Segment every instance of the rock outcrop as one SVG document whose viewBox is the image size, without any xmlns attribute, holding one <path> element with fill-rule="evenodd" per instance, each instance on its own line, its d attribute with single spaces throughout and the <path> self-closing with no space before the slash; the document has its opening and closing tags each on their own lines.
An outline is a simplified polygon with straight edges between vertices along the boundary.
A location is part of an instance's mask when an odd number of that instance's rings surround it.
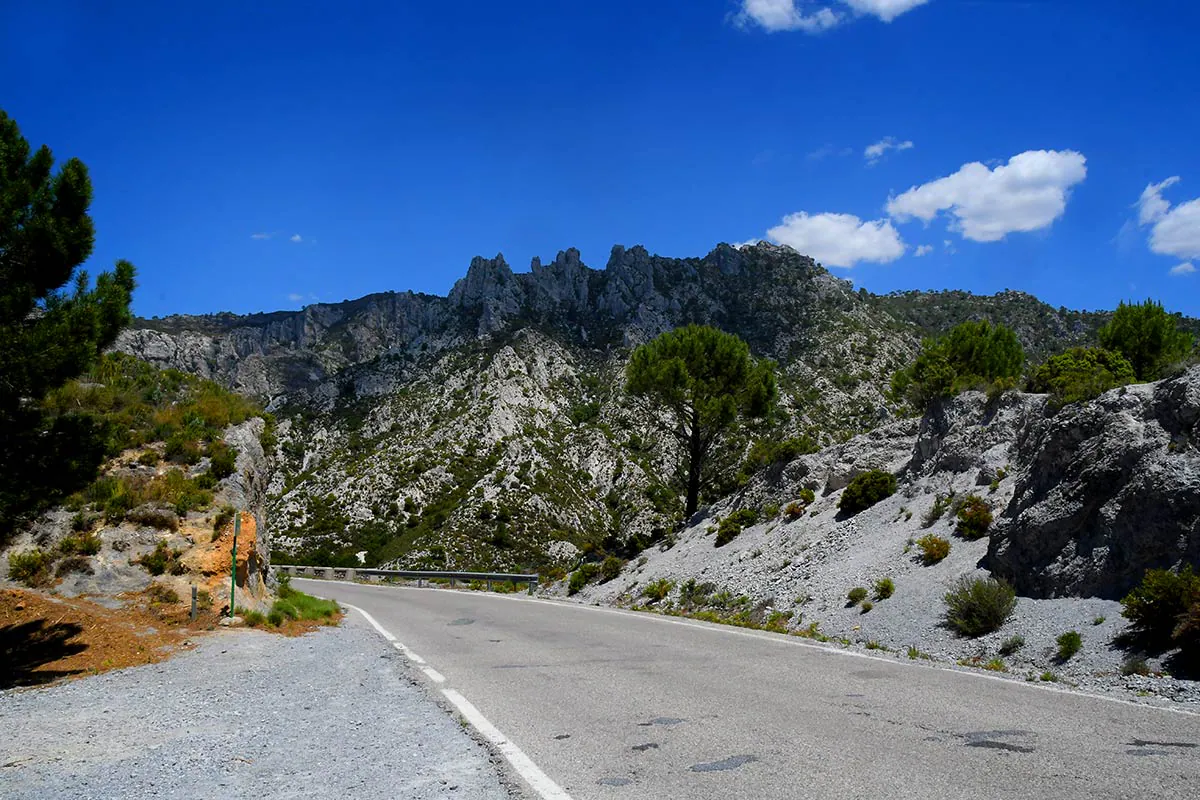
<svg viewBox="0 0 1200 800">
<path fill-rule="evenodd" d="M 1157 383 L 1125 387 L 1108 392 L 1092 402 L 1074 405 L 1030 422 L 1020 430 L 1013 447 L 1021 463 L 1013 499 L 997 521 L 984 565 L 1012 582 L 1022 594 L 1037 597 L 1084 596 L 1119 598 L 1138 582 L 1148 568 L 1170 568 L 1185 562 L 1200 565 L 1200 366 L 1179 377 Z"/>
</svg>

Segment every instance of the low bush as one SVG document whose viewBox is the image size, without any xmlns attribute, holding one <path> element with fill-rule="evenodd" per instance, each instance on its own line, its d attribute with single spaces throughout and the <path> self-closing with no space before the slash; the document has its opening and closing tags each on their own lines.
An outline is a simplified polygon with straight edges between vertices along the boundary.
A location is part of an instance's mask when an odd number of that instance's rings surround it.
<svg viewBox="0 0 1200 800">
<path fill-rule="evenodd" d="M 125 513 L 125 520 L 134 524 L 159 530 L 177 531 L 179 527 L 179 518 L 173 511 L 148 505 L 143 505 Z"/>
<path fill-rule="evenodd" d="M 927 566 L 935 564 L 947 557 L 951 549 L 951 543 L 945 538 L 932 534 L 927 534 L 916 540 L 916 544 L 921 551 L 923 561 Z"/>
<path fill-rule="evenodd" d="M 77 555 L 84 556 L 96 555 L 101 550 L 102 544 L 100 536 L 95 533 L 82 531 L 64 537 L 58 544 L 58 551 L 65 556 Z"/>
<path fill-rule="evenodd" d="M 850 590 L 847 595 L 848 604 L 852 606 L 857 605 L 866 599 L 868 595 L 867 589 L 860 587 L 855 587 Z"/>
<path fill-rule="evenodd" d="M 1016 604 L 1015 590 L 1005 581 L 991 577 L 975 578 L 963 576 L 953 589 L 944 596 L 946 607 L 946 622 L 960 634 L 973 638 L 996 631 L 1007 621 Z"/>
<path fill-rule="evenodd" d="M 861 613 L 865 614 L 869 612 L 873 609 L 874 605 L 870 600 L 864 600 L 861 604 Z"/>
<path fill-rule="evenodd" d="M 882 600 L 887 599 L 893 596 L 895 589 L 894 581 L 890 578 L 885 577 L 877 581 L 874 586 L 875 600 Z"/>
<path fill-rule="evenodd" d="M 1015 635 L 1005 640 L 1000 646 L 999 651 L 1003 656 L 1011 656 L 1025 645 L 1025 639 L 1020 635 Z"/>
<path fill-rule="evenodd" d="M 839 501 L 839 511 L 851 515 L 856 514 L 872 506 L 895 493 L 897 484 L 895 476 L 885 471 L 871 470 L 855 477 L 845 489 Z"/>
<path fill-rule="evenodd" d="M 165 574 L 180 575 L 185 571 L 180 559 L 184 551 L 169 548 L 166 542 L 160 540 L 156 545 L 155 550 L 138 558 L 133 562 L 142 566 L 152 575 L 157 576 Z"/>
<path fill-rule="evenodd" d="M 237 449 L 230 446 L 220 439 L 210 443 L 208 447 L 208 454 L 210 459 L 209 474 L 218 481 L 228 477 L 234 473 L 236 468 Z"/>
<path fill-rule="evenodd" d="M 243 608 L 238 608 L 237 615 L 241 616 L 245 624 L 250 627 L 261 627 L 267 624 L 267 616 L 256 610 L 251 610 Z"/>
<path fill-rule="evenodd" d="M 1140 676 L 1148 676 L 1151 672 L 1149 667 L 1145 659 L 1140 657 L 1129 657 L 1122 665 L 1120 671 L 1123 676 L 1139 675 Z"/>
<path fill-rule="evenodd" d="M 1200 602 L 1200 575 L 1196 575 L 1190 565 L 1186 565 L 1178 573 L 1156 569 L 1147 571 L 1141 583 L 1122 600 L 1123 616 L 1130 620 L 1134 632 L 1153 647 L 1166 647 L 1177 642 L 1176 634 L 1185 618 Z"/>
<path fill-rule="evenodd" d="M 715 547 L 721 547 L 730 542 L 740 534 L 744 526 L 753 524 L 758 521 L 758 513 L 752 509 L 741 509 L 730 514 L 721 521 L 715 539 Z"/>
<path fill-rule="evenodd" d="M 1033 372 L 1028 385 L 1029 392 L 1050 393 L 1052 405 L 1059 406 L 1092 399 L 1113 388 L 1135 382 L 1136 378 L 1133 367 L 1124 356 L 1116 352 L 1094 347 L 1077 347 L 1050 358 Z"/>
<path fill-rule="evenodd" d="M 1058 647 L 1056 655 L 1059 662 L 1065 662 L 1078 653 L 1082 646 L 1082 636 L 1076 631 L 1072 630 L 1059 635 L 1056 639 L 1056 643 Z"/>
<path fill-rule="evenodd" d="M 53 562 L 52 554 L 37 548 L 25 551 L 10 553 L 8 557 L 8 573 L 9 579 L 22 583 L 32 588 L 36 588 L 45 585 L 50 579 L 50 568 Z"/>
<path fill-rule="evenodd" d="M 157 465 L 160 459 L 159 453 L 152 449 L 147 449 L 138 456 L 137 463 L 141 465 L 152 467 Z"/>
<path fill-rule="evenodd" d="M 602 583 L 613 580 L 619 576 L 624 562 L 615 556 L 609 555 L 602 563 L 600 569 L 600 578 Z"/>
<path fill-rule="evenodd" d="M 585 585 L 591 581 L 599 571 L 599 566 L 594 563 L 584 563 L 576 571 L 571 574 L 568 586 L 568 594 L 572 595 L 576 594 L 583 589 Z"/>
<path fill-rule="evenodd" d="M 952 503 L 953 497 L 953 493 L 944 495 L 940 494 L 936 495 L 934 503 L 923 518 L 922 523 L 922 528 L 928 528 L 935 524 L 945 513 Z"/>
<path fill-rule="evenodd" d="M 816 497 L 815 492 L 812 488 L 805 487 L 800 490 L 799 495 L 800 502 L 807 506 L 815 502 Z"/>
<path fill-rule="evenodd" d="M 957 513 L 957 520 L 956 533 L 963 538 L 969 540 L 976 540 L 985 536 L 993 521 L 993 515 L 989 504 L 981 497 L 974 495 L 969 495 L 962 500 Z"/>
<path fill-rule="evenodd" d="M 658 602 L 667 598 L 675 585 L 670 580 L 664 579 L 659 579 L 652 582 L 643 588 L 642 594 L 651 602 Z"/>
<path fill-rule="evenodd" d="M 1044 671 L 1040 677 L 1043 682 L 1058 682 L 1059 678 L 1056 674 L 1051 671 Z"/>
<path fill-rule="evenodd" d="M 226 526 L 232 522 L 236 513 L 236 509 L 232 506 L 227 505 L 222 507 L 214 518 L 213 525 L 213 532 L 219 534 Z"/>
<path fill-rule="evenodd" d="M 154 582 L 146 590 L 146 594 L 152 603 L 165 604 L 176 604 L 180 602 L 180 598 L 174 589 L 162 583 Z"/>
<path fill-rule="evenodd" d="M 1008 672 L 1007 667 L 1002 659 L 998 658 L 992 658 L 983 665 L 984 670 L 999 672 Z"/>
<path fill-rule="evenodd" d="M 55 569 L 55 573 L 56 577 L 62 577 L 72 573 L 78 573 L 90 575 L 94 574 L 94 569 L 91 561 L 87 557 L 80 555 L 69 555 L 59 561 Z"/>
</svg>

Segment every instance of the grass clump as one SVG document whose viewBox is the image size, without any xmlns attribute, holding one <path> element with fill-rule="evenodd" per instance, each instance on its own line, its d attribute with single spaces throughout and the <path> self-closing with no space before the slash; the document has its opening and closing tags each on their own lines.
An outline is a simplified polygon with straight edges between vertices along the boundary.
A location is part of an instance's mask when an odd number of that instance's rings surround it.
<svg viewBox="0 0 1200 800">
<path fill-rule="evenodd" d="M 301 621 L 320 621 L 332 619 L 340 613 L 341 609 L 337 602 L 314 597 L 291 587 L 286 576 L 280 579 L 276 594 L 278 598 L 273 605 L 266 620 L 276 627 L 286 619 Z M 273 622 L 271 618 L 280 619 L 280 622 Z"/>
<path fill-rule="evenodd" d="M 921 550 L 923 563 L 928 566 L 935 564 L 947 557 L 951 549 L 951 543 L 945 538 L 932 534 L 927 534 L 916 540 L 917 547 Z"/>
<path fill-rule="evenodd" d="M 944 598 L 947 624 L 962 635 L 974 638 L 996 631 L 1007 621 L 1016 604 L 1015 590 L 1005 581 L 990 577 L 982 578 L 972 578 L 964 576 Z"/>
<path fill-rule="evenodd" d="M 178 604 L 180 599 L 176 591 L 170 587 L 162 583 L 154 582 L 146 590 L 146 594 L 152 604 Z"/>
<path fill-rule="evenodd" d="M 1152 673 L 1145 659 L 1140 657 L 1131 657 L 1122 664 L 1120 671 L 1122 675 L 1127 677 L 1132 675 L 1147 676 Z"/>
<path fill-rule="evenodd" d="M 895 591 L 895 585 L 893 579 L 886 577 L 876 581 L 874 588 L 874 595 L 876 600 L 883 600 L 892 597 Z"/>
<path fill-rule="evenodd" d="M 8 559 L 8 575 L 10 579 L 24 584 L 32 588 L 36 588 L 44 585 L 50 580 L 50 568 L 54 559 L 50 553 L 39 548 L 25 551 L 10 553 Z"/>
<path fill-rule="evenodd" d="M 865 600 L 868 596 L 868 592 L 866 588 L 860 587 L 855 587 L 850 590 L 847 595 L 848 604 L 851 606 L 857 605 Z"/>
<path fill-rule="evenodd" d="M 1000 645 L 999 652 L 1004 656 L 1011 656 L 1025 645 L 1025 641 L 1024 637 L 1018 634 L 1008 638 Z"/>
<path fill-rule="evenodd" d="M 619 576 L 624 563 L 621 559 L 610 554 L 602 563 L 599 570 L 600 578 L 601 582 L 604 583 L 613 580 Z"/>
<path fill-rule="evenodd" d="M 1058 661 L 1062 663 L 1067 661 L 1080 651 L 1082 644 L 1082 636 L 1076 631 L 1072 630 L 1063 633 L 1056 638 L 1056 643 L 1058 647 L 1056 655 Z"/>
<path fill-rule="evenodd" d="M 80 531 L 64 537 L 58 544 L 58 551 L 65 556 L 79 555 L 84 556 L 92 556 L 100 552 L 102 544 L 100 537 L 95 533 L 88 531 Z"/>
<path fill-rule="evenodd" d="M 151 506 L 140 506 L 126 513 L 125 520 L 134 524 L 161 530 L 177 531 L 179 527 L 179 521 L 177 515 L 172 511 Z"/>
<path fill-rule="evenodd" d="M 265 626 L 268 621 L 266 615 L 259 611 L 242 608 L 237 608 L 237 615 L 241 616 L 245 625 L 256 628 Z"/>
<path fill-rule="evenodd" d="M 873 601 L 866 600 L 861 603 L 861 613 L 865 614 L 869 612 L 873 609 L 874 605 Z"/>
<path fill-rule="evenodd" d="M 1059 682 L 1059 677 L 1054 672 L 1050 671 L 1044 671 L 1040 677 L 1043 682 Z"/>
<path fill-rule="evenodd" d="M 956 533 L 963 538 L 971 541 L 979 539 L 986 535 L 993 521 L 993 515 L 989 504 L 982 498 L 976 495 L 968 495 L 962 502 L 957 513 L 957 520 Z"/>
<path fill-rule="evenodd" d="M 991 659 L 982 666 L 986 670 L 997 672 L 1007 672 L 1008 670 L 1006 665 L 1002 659 L 997 657 Z"/>
<path fill-rule="evenodd" d="M 936 495 L 934 503 L 922 519 L 922 528 L 928 528 L 933 526 L 936 522 L 942 518 L 951 505 L 953 498 L 953 493 L 948 494 L 940 494 Z"/>
<path fill-rule="evenodd" d="M 845 489 L 839 501 L 839 511 L 848 515 L 856 514 L 872 506 L 895 493 L 897 486 L 896 477 L 888 472 L 880 470 L 872 470 L 856 476 Z"/>
<path fill-rule="evenodd" d="M 652 582 L 643 588 L 642 595 L 647 598 L 650 602 L 658 602 L 667 598 L 674 587 L 674 583 L 666 579 L 659 579 Z"/>
</svg>

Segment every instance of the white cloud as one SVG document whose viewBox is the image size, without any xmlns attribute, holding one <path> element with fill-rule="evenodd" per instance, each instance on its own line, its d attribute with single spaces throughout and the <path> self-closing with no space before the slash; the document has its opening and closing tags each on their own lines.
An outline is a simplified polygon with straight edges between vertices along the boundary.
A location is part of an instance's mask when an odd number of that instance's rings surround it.
<svg viewBox="0 0 1200 800">
<path fill-rule="evenodd" d="M 1196 272 L 1196 267 L 1190 262 L 1185 262 L 1173 267 L 1169 272 L 1170 275 L 1175 276 L 1182 276 L 1192 274 Z"/>
<path fill-rule="evenodd" d="M 1149 242 L 1150 249 L 1157 254 L 1173 256 L 1184 259 L 1200 258 L 1200 198 L 1195 199 L 1173 206 L 1161 195 L 1164 190 L 1180 182 L 1180 177 L 1174 176 L 1160 183 L 1148 185 L 1138 202 L 1139 212 L 1139 222 L 1143 225 L 1152 225 Z"/>
<path fill-rule="evenodd" d="M 767 231 L 768 237 L 780 244 L 787 245 L 827 265 L 841 267 L 852 267 L 860 261 L 883 263 L 892 261 L 903 255 L 906 248 L 898 232 L 889 220 L 862 221 L 856 215 L 828 213 L 810 215 L 804 211 L 785 216 L 781 224 Z"/>
<path fill-rule="evenodd" d="M 914 252 L 914 257 L 921 257 L 932 253 L 934 249 L 932 245 L 919 245 Z"/>
<path fill-rule="evenodd" d="M 816 33 L 836 27 L 843 18 L 829 7 L 823 7 L 807 13 L 799 8 L 794 0 L 743 0 L 742 11 L 735 18 L 740 25 L 753 23 L 770 32 L 800 30 L 810 33 Z"/>
<path fill-rule="evenodd" d="M 744 27 L 753 24 L 769 32 L 798 30 L 813 34 L 829 30 L 856 16 L 873 16 L 885 22 L 890 22 L 898 16 L 930 1 L 928 0 L 836 0 L 840 5 L 848 7 L 848 11 L 838 10 L 832 5 L 819 5 L 811 0 L 742 0 L 741 11 L 733 16 L 734 23 Z"/>
<path fill-rule="evenodd" d="M 289 239 L 289 241 L 295 243 L 301 243 L 305 240 L 299 233 L 292 235 Z"/>
<path fill-rule="evenodd" d="M 893 137 L 889 136 L 867 147 L 864 152 L 864 158 L 872 165 L 885 155 L 888 150 L 905 151 L 913 148 L 915 144 L 911 141 L 898 141 Z"/>
<path fill-rule="evenodd" d="M 999 241 L 1009 233 L 1034 231 L 1048 227 L 1064 213 L 1070 189 L 1086 178 L 1086 157 L 1075 151 L 1042 151 L 1025 151 L 1009 159 L 1008 164 L 991 169 L 979 162 L 966 164 L 953 174 L 908 190 L 887 202 L 888 213 L 902 222 L 914 217 L 929 222 L 941 212 L 948 212 L 955 217 L 955 227 L 965 238 L 981 242 Z"/>
<path fill-rule="evenodd" d="M 274 234 L 266 232 L 260 232 L 256 233 L 253 233 L 250 238 L 254 240 L 264 240 L 272 238 Z"/>
<path fill-rule="evenodd" d="M 1149 184 L 1143 192 L 1138 202 L 1139 212 L 1139 224 L 1144 225 L 1157 221 L 1163 217 L 1170 208 L 1170 203 L 1162 197 L 1162 191 L 1180 182 L 1181 178 L 1177 176 L 1173 176 L 1157 184 Z"/>
<path fill-rule="evenodd" d="M 287 299 L 292 302 L 299 302 L 304 299 L 304 295 L 299 293 L 294 293 L 294 292 L 287 295 Z"/>
<path fill-rule="evenodd" d="M 926 4 L 930 0 L 840 0 L 845 4 L 850 6 L 856 13 L 875 16 L 884 22 L 890 23 L 895 18 L 919 6 Z"/>
</svg>

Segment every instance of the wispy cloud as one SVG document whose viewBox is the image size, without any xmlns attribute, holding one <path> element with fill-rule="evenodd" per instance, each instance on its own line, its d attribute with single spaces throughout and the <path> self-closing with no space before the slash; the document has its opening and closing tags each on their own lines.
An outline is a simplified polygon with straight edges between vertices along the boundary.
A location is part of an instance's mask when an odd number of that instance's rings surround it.
<svg viewBox="0 0 1200 800">
<path fill-rule="evenodd" d="M 269 232 L 259 232 L 251 234 L 250 238 L 254 240 L 265 240 L 270 239 L 276 234 Z"/>
<path fill-rule="evenodd" d="M 736 26 L 744 28 L 757 27 L 769 32 L 800 31 L 811 34 L 819 34 L 864 16 L 871 16 L 887 23 L 904 13 L 929 2 L 929 0 L 830 0 L 826 4 L 812 0 L 741 0 L 741 9 L 729 17 Z"/>
<path fill-rule="evenodd" d="M 287 295 L 287 299 L 292 302 L 299 302 L 304 300 L 304 295 L 297 293 L 291 293 Z"/>
<path fill-rule="evenodd" d="M 919 245 L 914 252 L 914 257 L 921 257 L 932 253 L 934 249 L 932 245 Z"/>
<path fill-rule="evenodd" d="M 1181 276 L 1190 275 L 1196 272 L 1196 267 L 1190 262 L 1185 262 L 1174 267 L 1168 272 L 1172 276 Z"/>
<path fill-rule="evenodd" d="M 1163 197 L 1163 191 L 1179 183 L 1181 178 L 1173 176 L 1157 184 L 1147 185 L 1138 202 L 1140 225 L 1150 226 L 1149 248 L 1155 253 L 1185 259 L 1200 258 L 1200 197 L 1174 205 Z M 1187 274 L 1187 272 L 1176 273 L 1172 270 L 1172 274 Z"/>
<path fill-rule="evenodd" d="M 289 239 L 290 242 L 297 243 L 302 243 L 304 240 L 302 236 L 298 233 L 292 235 Z"/>
<path fill-rule="evenodd" d="M 915 146 L 911 140 L 899 141 L 893 137 L 889 136 L 869 146 L 864 151 L 864 157 L 867 161 L 868 165 L 875 165 L 890 149 L 899 152 L 911 149 Z"/>
</svg>

